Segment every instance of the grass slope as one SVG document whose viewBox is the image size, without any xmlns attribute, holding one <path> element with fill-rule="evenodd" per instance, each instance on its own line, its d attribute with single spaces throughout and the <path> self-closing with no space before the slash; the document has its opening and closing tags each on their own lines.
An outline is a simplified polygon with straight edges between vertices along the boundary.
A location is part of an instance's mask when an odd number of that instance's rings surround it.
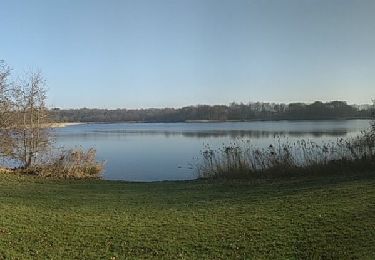
<svg viewBox="0 0 375 260">
<path fill-rule="evenodd" d="M 148 183 L 133 183 L 102 181 L 67 181 L 45 180 L 39 178 L 4 175 L 0 176 L 0 258 L 15 259 L 41 258 L 74 259 L 174 258 L 193 258 L 197 259 L 208 258 L 222 259 L 235 258 L 362 258 L 375 259 L 375 174 L 367 174 L 293 179 L 253 183 L 209 181 Z"/>
</svg>

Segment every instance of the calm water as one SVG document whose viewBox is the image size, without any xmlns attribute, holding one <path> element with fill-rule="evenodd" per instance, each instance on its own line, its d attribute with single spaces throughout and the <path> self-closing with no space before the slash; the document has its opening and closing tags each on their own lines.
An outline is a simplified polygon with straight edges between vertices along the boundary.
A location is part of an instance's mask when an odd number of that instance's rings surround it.
<svg viewBox="0 0 375 260">
<path fill-rule="evenodd" d="M 81 146 L 85 148 L 93 147 L 97 149 L 98 159 L 106 161 L 106 170 L 104 174 L 105 179 L 137 181 L 178 180 L 192 179 L 196 178 L 196 171 L 194 167 L 199 161 L 201 151 L 205 145 L 216 148 L 244 139 L 250 139 L 253 144 L 259 146 L 265 146 L 274 142 L 276 137 L 286 138 L 290 141 L 303 138 L 318 141 L 324 141 L 335 140 L 341 137 L 350 137 L 358 134 L 369 126 L 369 120 L 345 120 L 343 121 L 305 121 L 247 122 L 203 123 L 127 123 L 105 124 L 90 124 L 71 126 L 64 128 L 56 129 L 57 145 L 68 147 Z"/>
</svg>

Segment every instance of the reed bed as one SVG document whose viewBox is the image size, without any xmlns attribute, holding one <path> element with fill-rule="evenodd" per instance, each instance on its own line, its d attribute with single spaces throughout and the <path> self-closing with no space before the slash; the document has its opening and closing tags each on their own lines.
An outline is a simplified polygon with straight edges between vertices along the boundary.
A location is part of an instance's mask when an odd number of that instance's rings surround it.
<svg viewBox="0 0 375 260">
<path fill-rule="evenodd" d="M 311 140 L 302 139 L 291 143 L 288 139 L 276 138 L 272 144 L 264 148 L 257 147 L 252 144 L 251 140 L 240 140 L 215 150 L 206 145 L 202 152 L 202 162 L 197 166 L 199 178 L 256 178 L 282 176 L 290 176 L 296 174 L 319 172 L 323 173 L 330 172 L 339 172 L 347 170 L 366 169 L 375 169 L 375 127 L 373 124 L 371 129 L 367 131 L 363 131 L 359 136 L 352 138 L 339 138 L 335 141 L 318 143 Z"/>
</svg>

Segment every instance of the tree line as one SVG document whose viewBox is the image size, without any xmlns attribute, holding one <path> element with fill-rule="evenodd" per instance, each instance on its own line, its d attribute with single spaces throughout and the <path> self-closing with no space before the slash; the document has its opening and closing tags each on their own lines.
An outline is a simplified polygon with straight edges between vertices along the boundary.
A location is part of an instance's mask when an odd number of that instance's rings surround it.
<svg viewBox="0 0 375 260">
<path fill-rule="evenodd" d="M 63 109 L 55 108 L 51 110 L 52 117 L 58 122 L 126 122 L 130 121 L 145 122 L 182 122 L 198 120 L 231 121 L 270 120 L 297 120 L 342 119 L 367 119 L 371 117 L 371 106 L 362 107 L 347 104 L 345 101 L 340 101 L 324 102 L 317 101 L 311 104 L 299 103 L 282 104 L 260 102 L 244 104 L 232 103 L 229 105 L 204 105 L 190 106 L 179 108 L 163 108 L 159 109 L 155 108 L 145 109 L 91 109 L 87 108 L 75 109 Z"/>
</svg>

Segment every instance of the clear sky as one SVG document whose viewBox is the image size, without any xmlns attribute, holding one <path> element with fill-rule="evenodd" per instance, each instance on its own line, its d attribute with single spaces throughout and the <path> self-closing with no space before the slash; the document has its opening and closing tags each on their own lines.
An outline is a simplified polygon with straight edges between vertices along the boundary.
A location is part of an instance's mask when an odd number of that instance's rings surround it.
<svg viewBox="0 0 375 260">
<path fill-rule="evenodd" d="M 13 67 L 16 73 L 21 73 L 31 68 L 40 68 L 48 81 L 50 105 L 67 108 L 74 107 L 99 107 L 104 108 L 176 107 L 198 104 L 227 104 L 231 102 L 268 101 L 277 102 L 346 100 L 350 103 L 370 103 L 375 94 L 375 0 L 128 0 L 0 0 L 0 57 Z"/>
</svg>

